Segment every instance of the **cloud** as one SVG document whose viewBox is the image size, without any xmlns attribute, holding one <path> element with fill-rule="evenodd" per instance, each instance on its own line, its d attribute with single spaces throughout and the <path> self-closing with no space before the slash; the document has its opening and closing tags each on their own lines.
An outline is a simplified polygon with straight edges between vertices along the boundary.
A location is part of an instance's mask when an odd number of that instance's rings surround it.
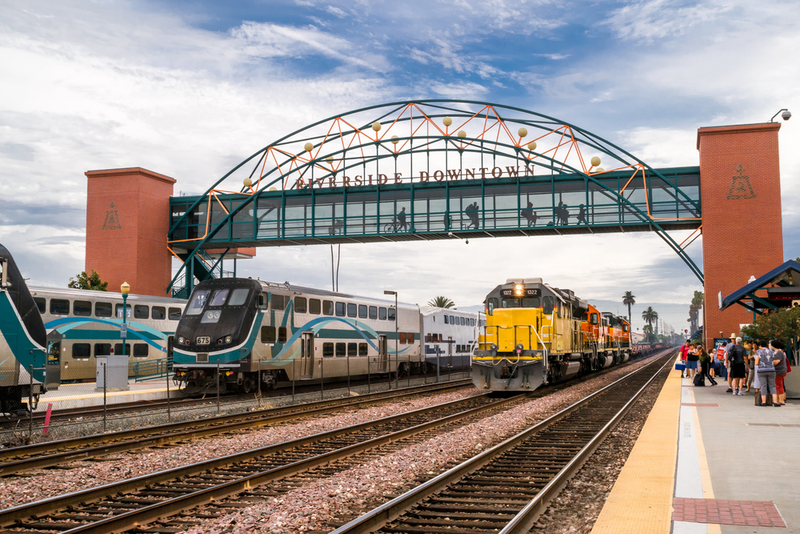
<svg viewBox="0 0 800 534">
<path fill-rule="evenodd" d="M 677 37 L 688 33 L 693 27 L 715 21 L 732 8 L 712 1 L 709 5 L 692 4 L 683 6 L 683 2 L 672 0 L 647 0 L 633 3 L 613 11 L 608 18 L 601 23 L 608 26 L 622 39 L 649 42 L 670 37 Z"/>
</svg>

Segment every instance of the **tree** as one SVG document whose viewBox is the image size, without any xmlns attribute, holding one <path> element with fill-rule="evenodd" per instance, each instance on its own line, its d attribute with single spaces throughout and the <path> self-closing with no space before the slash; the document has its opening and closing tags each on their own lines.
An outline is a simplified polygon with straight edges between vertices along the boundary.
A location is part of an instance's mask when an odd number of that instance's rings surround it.
<svg viewBox="0 0 800 534">
<path fill-rule="evenodd" d="M 86 271 L 82 271 L 77 277 L 77 279 L 71 277 L 67 287 L 71 288 L 89 290 L 107 291 L 108 283 L 101 280 L 99 274 L 94 270 L 92 270 L 90 275 L 87 275 Z"/>
<path fill-rule="evenodd" d="M 702 291 L 694 291 L 694 295 L 691 302 L 689 309 L 690 316 L 689 320 L 690 324 L 690 334 L 692 334 L 698 330 L 699 314 L 704 304 L 704 296 Z"/>
<path fill-rule="evenodd" d="M 658 313 L 652 309 L 649 305 L 648 308 L 642 312 L 642 318 L 646 323 L 652 327 L 653 322 L 658 321 Z"/>
<path fill-rule="evenodd" d="M 438 296 L 429 301 L 428 305 L 435 307 L 444 308 L 451 308 L 455 306 L 454 302 L 450 299 L 444 296 Z"/>
<path fill-rule="evenodd" d="M 624 296 L 622 297 L 624 305 L 627 305 L 629 318 L 629 323 L 632 323 L 631 307 L 635 302 L 635 297 L 631 291 L 626 291 Z"/>
<path fill-rule="evenodd" d="M 754 323 L 743 327 L 742 332 L 744 336 L 754 340 L 763 340 L 767 341 L 773 339 L 781 340 L 793 345 L 793 343 L 800 334 L 800 307 L 793 307 L 759 315 L 756 319 Z"/>
</svg>

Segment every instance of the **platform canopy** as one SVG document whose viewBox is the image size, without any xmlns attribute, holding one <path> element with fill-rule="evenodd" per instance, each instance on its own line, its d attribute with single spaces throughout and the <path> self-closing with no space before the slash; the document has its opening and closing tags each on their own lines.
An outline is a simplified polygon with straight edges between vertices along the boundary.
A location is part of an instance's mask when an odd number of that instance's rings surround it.
<svg viewBox="0 0 800 534">
<path fill-rule="evenodd" d="M 766 310 L 773 310 L 800 305 L 800 262 L 789 260 L 734 292 L 723 299 L 721 291 L 719 295 L 719 309 L 723 310 L 735 304 L 741 305 L 755 313 L 762 314 Z M 760 291 L 760 295 L 755 294 Z"/>
</svg>

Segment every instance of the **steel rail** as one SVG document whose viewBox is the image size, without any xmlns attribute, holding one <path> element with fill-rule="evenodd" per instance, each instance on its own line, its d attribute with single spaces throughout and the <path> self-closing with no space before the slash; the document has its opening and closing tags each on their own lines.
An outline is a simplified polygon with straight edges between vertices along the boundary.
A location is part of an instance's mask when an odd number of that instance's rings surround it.
<svg viewBox="0 0 800 534">
<path fill-rule="evenodd" d="M 122 532 L 133 527 L 140 527 L 145 523 L 171 516 L 197 506 L 205 505 L 269 482 L 281 479 L 327 464 L 350 457 L 381 446 L 422 433 L 458 420 L 517 401 L 522 394 L 437 419 L 325 453 L 316 456 L 181 496 L 169 499 L 132 511 L 68 530 L 63 534 L 102 534 L 110 532 Z"/>
<path fill-rule="evenodd" d="M 7 526 L 33 516 L 40 516 L 61 509 L 99 500 L 108 496 L 144 488 L 150 485 L 192 475 L 225 466 L 280 452 L 359 431 L 447 408 L 451 408 L 482 398 L 488 398 L 486 394 L 440 404 L 371 421 L 331 430 L 267 446 L 174 468 L 92 488 L 61 495 L 6 509 L 0 511 L 0 525 Z M 486 404 L 494 407 L 503 400 Z"/>
<path fill-rule="evenodd" d="M 288 421 L 297 418 L 351 408 L 380 401 L 386 401 L 426 393 L 471 386 L 470 379 L 436 386 L 417 386 L 413 388 L 403 388 L 400 393 L 395 390 L 390 394 L 376 393 L 355 398 L 334 399 L 266 410 L 163 425 L 42 443 L 0 451 L 0 459 L 6 459 L 0 466 L 0 477 L 14 475 L 25 471 L 57 465 L 63 463 L 177 441 Z M 69 448 L 63 452 L 50 452 L 55 448 Z"/>
<path fill-rule="evenodd" d="M 527 439 L 544 430 L 584 407 L 612 388 L 623 383 L 630 377 L 659 362 L 654 361 L 625 376 L 570 406 L 495 446 L 456 466 L 436 477 L 334 530 L 329 534 L 350 534 L 369 533 L 381 528 L 388 523 L 396 519 L 413 506 L 488 464 L 501 454 L 513 449 Z M 515 526 L 509 532 L 527 532 L 525 525 L 529 525 L 531 516 L 535 519 L 546 502 L 546 499 L 534 499 L 516 516 L 512 520 Z M 559 474 L 546 488 L 550 497 L 555 491 L 560 489 L 569 477 Z M 582 449 L 584 460 L 573 459 L 568 465 L 571 470 L 578 469 L 600 441 L 594 443 L 592 450 L 587 449 L 588 445 Z M 670 354 L 666 363 L 659 368 L 659 372 L 673 361 Z M 623 409 L 627 411 L 633 401 L 629 401 Z M 640 395 L 646 386 L 637 391 L 636 396 Z M 603 428 L 607 432 L 611 427 L 607 425 Z M 646 384 L 651 384 L 652 378 Z"/>
</svg>

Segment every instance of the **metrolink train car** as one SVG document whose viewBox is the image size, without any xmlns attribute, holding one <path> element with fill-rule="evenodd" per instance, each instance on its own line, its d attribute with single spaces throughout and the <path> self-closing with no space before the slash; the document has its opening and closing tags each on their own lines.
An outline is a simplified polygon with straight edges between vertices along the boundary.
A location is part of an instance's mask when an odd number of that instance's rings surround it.
<svg viewBox="0 0 800 534">
<path fill-rule="evenodd" d="M 474 354 L 472 371 L 473 383 L 479 388 L 492 391 L 531 391 L 544 384 L 555 382 L 627 361 L 630 357 L 630 326 L 624 318 L 601 312 L 584 300 L 575 296 L 571 290 L 552 287 L 538 278 L 508 280 L 491 291 L 486 298 L 486 323 Z"/>
<path fill-rule="evenodd" d="M 421 327 L 424 334 L 424 357 L 428 369 L 449 369 L 453 368 L 462 369 L 470 366 L 473 351 L 477 344 L 479 329 L 482 325 L 478 314 L 428 306 L 421 306 L 419 310 L 422 322 Z"/>
<path fill-rule="evenodd" d="M 64 288 L 31 287 L 31 295 L 43 319 L 47 334 L 49 368 L 54 383 L 51 389 L 61 382 L 92 381 L 96 379 L 97 357 L 122 354 L 122 341 L 120 331 L 123 315 L 123 298 L 121 293 Z M 126 321 L 128 326 L 125 350 L 129 363 L 129 375 L 134 376 L 135 364 L 167 359 L 169 343 L 186 303 L 186 300 L 130 294 L 127 299 Z"/>
<path fill-rule="evenodd" d="M 26 410 L 22 402 L 23 398 L 28 399 L 31 395 L 37 404 L 39 395 L 46 391 L 46 330 L 25 282 L 12 256 L 4 246 L 0 245 L 0 412 L 8 414 L 18 414 Z M 32 369 L 33 380 L 28 372 Z"/>
<path fill-rule="evenodd" d="M 468 365 L 469 361 L 463 348 L 475 343 L 474 324 L 468 325 L 463 313 L 447 310 L 447 324 L 443 315 L 432 312 L 428 315 L 429 322 L 436 325 L 436 340 L 424 341 L 426 322 L 417 306 L 395 302 L 285 284 L 278 284 L 252 279 L 225 278 L 202 282 L 196 286 L 176 330 L 173 357 L 175 377 L 190 394 L 216 388 L 218 378 L 221 392 L 235 390 L 247 393 L 257 389 L 259 379 L 264 389 L 276 387 L 279 382 L 333 380 L 344 377 L 388 373 L 419 373 L 435 361 L 436 349 L 446 356 L 447 365 Z M 422 356 L 422 344 L 433 354 Z"/>
</svg>

